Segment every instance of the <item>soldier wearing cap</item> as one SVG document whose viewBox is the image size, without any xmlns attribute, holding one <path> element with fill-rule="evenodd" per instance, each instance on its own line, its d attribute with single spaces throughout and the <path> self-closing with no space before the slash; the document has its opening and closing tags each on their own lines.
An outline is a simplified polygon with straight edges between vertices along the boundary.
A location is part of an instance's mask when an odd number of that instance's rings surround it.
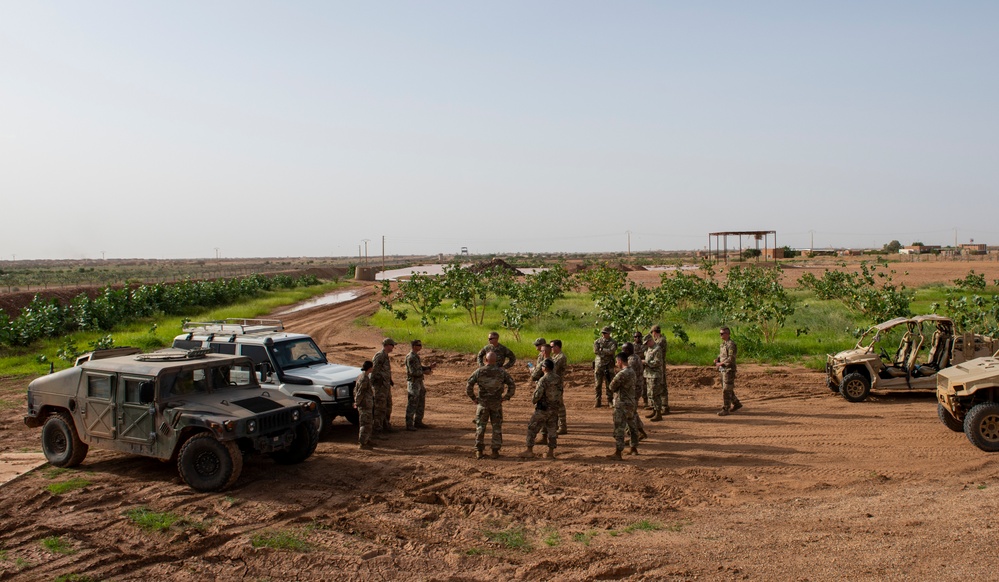
<svg viewBox="0 0 999 582">
<path fill-rule="evenodd" d="M 612 405 L 614 409 L 614 424 L 615 452 L 609 457 L 618 460 L 622 460 L 622 452 L 625 446 L 625 434 L 630 433 L 630 455 L 638 455 L 639 430 L 635 420 L 636 413 L 635 409 L 636 403 L 635 390 L 636 380 L 634 371 L 628 364 L 628 356 L 623 352 L 616 355 L 616 363 L 618 371 L 608 387 L 608 395 L 613 398 Z"/>
<path fill-rule="evenodd" d="M 411 350 L 405 360 L 407 379 L 406 429 L 411 431 L 421 428 L 429 428 L 423 422 L 426 390 L 424 384 L 424 376 L 432 373 L 431 367 L 422 365 L 419 353 L 422 348 L 422 341 L 414 338 L 411 342 Z"/>
<path fill-rule="evenodd" d="M 613 372 L 615 353 L 617 345 L 610 335 L 612 331 L 611 327 L 607 326 L 601 329 L 601 337 L 594 341 L 593 351 L 595 355 L 594 366 L 595 390 L 595 407 L 599 409 L 602 405 L 603 387 L 609 383 L 613 376 Z M 607 402 L 610 403 L 610 397 Z"/>
<path fill-rule="evenodd" d="M 359 423 L 358 440 L 360 449 L 371 449 L 370 439 L 373 427 L 373 416 L 374 396 L 369 373 L 373 365 L 371 361 L 365 361 L 362 365 L 360 374 L 357 378 L 355 384 L 355 396 L 354 407 L 358 412 Z"/>
<path fill-rule="evenodd" d="M 538 337 L 533 343 L 538 353 L 536 366 L 529 362 L 527 365 L 528 370 L 531 375 L 531 380 L 536 382 L 544 375 L 544 371 L 542 365 L 545 360 L 550 358 L 551 351 L 551 347 L 543 337 Z"/>
<path fill-rule="evenodd" d="M 720 331 L 721 343 L 719 356 L 713 362 L 720 372 L 723 391 L 723 407 L 718 416 L 725 416 L 743 407 L 741 403 L 734 393 L 734 388 L 736 372 L 736 363 L 737 347 L 730 337 L 730 328 L 721 326 Z"/>
<path fill-rule="evenodd" d="M 499 336 L 498 332 L 493 331 L 488 334 L 488 343 L 480 351 L 477 356 L 477 361 L 480 367 L 485 366 L 485 355 L 490 352 L 494 352 L 497 354 L 496 365 L 508 369 L 512 367 L 516 361 L 516 356 L 509 348 L 499 343 Z"/>
<path fill-rule="evenodd" d="M 669 414 L 668 395 L 666 380 L 666 365 L 665 358 L 666 342 L 661 333 L 660 325 L 654 325 L 651 330 L 651 334 L 645 337 L 646 343 L 645 358 L 643 374 L 652 403 L 653 411 L 648 417 L 654 422 L 661 421 L 664 414 Z"/>
<path fill-rule="evenodd" d="M 560 382 L 560 391 L 564 394 L 567 369 L 567 357 L 562 350 L 562 341 L 559 339 L 553 339 L 550 343 L 552 350 L 551 358 L 555 366 L 554 371 Z M 566 408 L 564 398 L 559 400 L 558 423 L 558 427 L 557 434 L 562 435 L 567 434 Z"/>
<path fill-rule="evenodd" d="M 647 434 L 644 429 L 644 424 L 638 411 L 637 406 L 637 402 L 639 386 L 644 384 L 643 372 L 644 368 L 643 362 L 637 354 L 641 349 L 636 350 L 635 344 L 627 341 L 622 347 L 621 353 L 626 354 L 628 367 L 632 369 L 635 373 L 635 405 L 632 409 L 636 425 L 638 429 L 639 440 L 643 440 L 647 438 Z"/>
<path fill-rule="evenodd" d="M 515 392 L 515 382 L 506 370 L 496 365 L 497 353 L 490 351 L 484 355 L 484 364 L 474 372 L 467 381 L 466 394 L 477 405 L 474 421 L 476 425 L 475 448 L 475 457 L 480 460 L 484 455 L 484 435 L 487 422 L 492 425 L 492 436 L 491 440 L 492 458 L 498 458 L 502 443 L 502 401 L 511 399 Z M 479 389 L 477 395 L 475 391 L 476 384 Z M 508 389 L 503 393 L 504 386 Z"/>
<path fill-rule="evenodd" d="M 535 443 L 535 436 L 543 426 L 546 430 L 548 436 L 547 440 L 548 451 L 545 457 L 551 460 L 555 459 L 555 450 L 557 446 L 557 430 L 558 402 L 562 400 L 561 381 L 554 373 L 555 363 L 547 357 L 537 366 L 542 373 L 536 380 L 536 388 L 531 400 L 535 405 L 535 410 L 529 422 L 526 441 L 527 449 L 518 456 L 522 458 L 534 458 L 533 447 Z"/>
<path fill-rule="evenodd" d="M 644 337 L 641 332 L 637 331 L 633 334 L 633 341 L 634 355 L 639 359 L 639 365 L 636 369 L 638 376 L 636 390 L 636 403 L 638 398 L 643 399 L 643 405 L 647 410 L 651 410 L 649 403 L 647 388 L 644 380 L 644 376 L 642 371 L 644 358 Z"/>
<path fill-rule="evenodd" d="M 390 425 L 390 418 L 392 405 L 391 388 L 394 383 L 391 374 L 391 365 L 388 357 L 394 349 L 396 342 L 390 338 L 384 338 L 382 342 L 382 349 L 376 352 L 372 360 L 373 365 L 371 373 L 371 380 L 374 391 L 374 408 L 373 412 L 374 424 L 374 431 L 395 432 Z"/>
</svg>

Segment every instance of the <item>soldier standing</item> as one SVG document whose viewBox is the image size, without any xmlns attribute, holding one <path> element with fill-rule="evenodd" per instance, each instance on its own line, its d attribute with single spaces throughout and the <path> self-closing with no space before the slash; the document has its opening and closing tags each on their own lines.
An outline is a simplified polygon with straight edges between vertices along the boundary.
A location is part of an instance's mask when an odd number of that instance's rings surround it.
<svg viewBox="0 0 999 582">
<path fill-rule="evenodd" d="M 383 348 L 375 354 L 372 360 L 373 365 L 371 373 L 371 380 L 374 391 L 374 403 L 373 414 L 375 431 L 394 432 L 390 425 L 390 417 L 392 404 L 391 395 L 391 388 L 393 384 L 389 356 L 394 349 L 396 342 L 390 338 L 385 338 L 382 342 Z"/>
<path fill-rule="evenodd" d="M 730 328 L 721 326 L 720 331 L 721 343 L 719 356 L 714 360 L 714 364 L 720 372 L 723 391 L 723 407 L 718 416 L 725 416 L 739 409 L 743 406 L 734 393 L 734 387 L 736 372 L 736 363 L 737 347 L 734 341 L 730 339 Z"/>
<path fill-rule="evenodd" d="M 644 430 L 644 424 L 638 412 L 638 408 L 637 403 L 639 391 L 639 386 L 644 385 L 643 371 L 644 367 L 641 359 L 637 354 L 634 343 L 626 342 L 622 348 L 622 352 L 628 357 L 627 362 L 629 367 L 635 372 L 636 378 L 636 392 L 634 416 L 639 435 L 639 440 L 643 440 L 647 438 L 647 434 Z"/>
<path fill-rule="evenodd" d="M 636 400 L 635 393 L 636 379 L 634 371 L 628 364 L 628 356 L 622 352 L 616 355 L 616 365 L 619 371 L 608 386 L 608 395 L 613 397 L 614 421 L 615 452 L 608 458 L 622 460 L 622 454 L 625 444 L 625 431 L 630 432 L 630 455 L 638 455 L 639 431 L 635 422 L 636 408 Z"/>
<path fill-rule="evenodd" d="M 554 371 L 560 382 L 560 393 L 564 395 L 564 391 L 567 371 L 567 357 L 562 350 L 562 341 L 559 339 L 553 339 L 550 344 L 552 351 L 552 359 L 555 365 Z M 558 420 L 558 434 L 563 435 L 567 434 L 567 430 L 566 409 L 563 396 L 559 401 Z"/>
<path fill-rule="evenodd" d="M 502 442 L 502 401 L 511 399 L 515 391 L 515 382 L 506 370 L 496 365 L 497 357 L 496 352 L 490 351 L 484 355 L 484 365 L 476 370 L 468 379 L 466 392 L 469 398 L 477 405 L 475 419 L 476 429 L 475 446 L 476 450 L 475 457 L 480 460 L 484 455 L 484 435 L 487 422 L 492 424 L 492 436 L 491 440 L 492 458 L 498 458 Z M 477 384 L 479 388 L 478 396 L 473 389 Z M 503 386 L 507 386 L 507 391 L 503 395 Z"/>
<path fill-rule="evenodd" d="M 595 393 L 596 398 L 595 407 L 598 408 L 602 406 L 603 387 L 610 382 L 613 375 L 614 355 L 617 345 L 615 341 L 610 337 L 612 331 L 611 327 L 607 326 L 601 329 L 601 337 L 594 341 L 593 351 L 595 355 L 594 365 Z"/>
<path fill-rule="evenodd" d="M 429 428 L 423 422 L 426 390 L 424 384 L 424 376 L 432 373 L 432 369 L 427 366 L 423 366 L 418 355 L 422 348 L 422 340 L 416 339 L 411 341 L 411 350 L 405 360 L 405 364 L 407 376 L 407 397 L 406 420 L 406 429 L 411 431 L 421 428 Z"/>
<path fill-rule="evenodd" d="M 509 348 L 499 343 L 499 336 L 498 332 L 493 331 L 488 334 L 488 343 L 480 351 L 477 356 L 477 362 L 480 367 L 485 366 L 485 355 L 490 352 L 494 352 L 497 354 L 496 365 L 506 369 L 512 368 L 516 361 L 516 356 Z"/>
<path fill-rule="evenodd" d="M 640 364 L 636 371 L 638 375 L 638 385 L 636 389 L 636 400 L 640 397 L 646 410 L 650 410 L 648 393 L 647 388 L 642 371 L 643 365 L 641 365 L 644 358 L 644 338 L 641 332 L 636 331 L 633 335 L 633 340 L 634 354 L 638 359 Z"/>
<path fill-rule="evenodd" d="M 357 378 L 355 384 L 355 395 L 354 408 L 358 410 L 359 424 L 358 438 L 359 442 L 359 448 L 367 450 L 373 448 L 370 442 L 373 425 L 373 417 L 374 395 L 369 372 L 373 365 L 371 361 L 365 361 L 361 368 L 362 372 Z"/>
<path fill-rule="evenodd" d="M 518 456 L 525 458 L 534 458 L 533 447 L 537 433 L 543 426 L 546 430 L 548 451 L 544 457 L 555 460 L 555 451 L 557 444 L 557 434 L 558 402 L 562 400 L 561 381 L 554 371 L 555 366 L 554 361 L 546 357 L 538 367 L 542 371 L 542 375 L 537 379 L 536 388 L 532 397 L 532 401 L 535 405 L 535 410 L 528 424 L 526 443 L 528 448 Z"/>
<path fill-rule="evenodd" d="M 550 359 L 551 353 L 551 347 L 544 338 L 539 337 L 534 341 L 534 345 L 538 351 L 537 362 L 536 367 L 529 363 L 527 365 L 531 380 L 537 383 L 545 374 L 543 364 L 545 360 Z M 539 442 L 546 442 L 548 437 L 547 425 L 542 423 L 541 428 L 541 436 Z"/>
<path fill-rule="evenodd" d="M 659 331 L 659 325 L 652 327 L 652 333 L 645 338 L 646 347 L 643 373 L 654 411 L 648 416 L 653 422 L 661 421 L 664 414 L 669 414 L 668 397 L 665 375 L 665 356 L 666 342 Z"/>
</svg>

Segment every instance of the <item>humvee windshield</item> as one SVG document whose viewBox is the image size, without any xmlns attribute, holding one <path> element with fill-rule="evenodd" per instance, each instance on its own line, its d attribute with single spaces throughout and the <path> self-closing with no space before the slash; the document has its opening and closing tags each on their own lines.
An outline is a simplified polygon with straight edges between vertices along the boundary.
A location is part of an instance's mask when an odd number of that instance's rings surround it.
<svg viewBox="0 0 999 582">
<path fill-rule="evenodd" d="M 283 341 L 275 344 L 273 348 L 277 365 L 283 370 L 309 366 L 315 364 L 327 364 L 325 356 L 311 338 L 302 338 L 297 340 Z"/>
<path fill-rule="evenodd" d="M 165 376 L 163 382 L 163 396 L 175 396 L 202 393 L 208 393 L 219 390 L 238 388 L 259 388 L 256 375 L 251 367 L 242 365 L 230 366 L 226 365 L 186 371 L 182 371 L 176 374 Z"/>
</svg>

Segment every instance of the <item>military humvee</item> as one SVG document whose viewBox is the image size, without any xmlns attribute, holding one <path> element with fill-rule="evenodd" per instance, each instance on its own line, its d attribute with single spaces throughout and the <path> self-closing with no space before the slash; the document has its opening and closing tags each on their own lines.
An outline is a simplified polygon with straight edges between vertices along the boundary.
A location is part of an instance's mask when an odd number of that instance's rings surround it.
<svg viewBox="0 0 999 582">
<path fill-rule="evenodd" d="M 233 485 L 241 473 L 245 453 L 267 453 L 279 464 L 301 463 L 313 453 L 318 443 L 318 413 L 315 403 L 287 396 L 276 390 L 263 390 L 249 358 L 215 354 L 205 350 L 168 349 L 146 354 L 133 354 L 106 358 L 96 354 L 76 366 L 31 381 L 27 394 L 28 412 L 23 421 L 30 427 L 42 427 L 41 438 L 43 452 L 50 463 L 59 467 L 79 466 L 92 446 L 176 461 L 180 475 L 189 486 L 200 491 L 217 491 Z"/>
<path fill-rule="evenodd" d="M 989 452 L 999 452 L 999 352 L 989 357 L 977 358 L 941 371 L 937 376 L 938 417 L 947 427 L 956 432 L 964 432 L 970 442 L 982 450 Z"/>
<path fill-rule="evenodd" d="M 975 358 L 993 354 L 999 347 L 999 341 L 990 337 L 971 333 L 956 335 L 953 322 L 950 318 L 932 314 L 909 318 L 899 317 L 871 327 L 858 341 L 855 348 L 827 356 L 826 370 L 828 387 L 852 402 L 861 402 L 868 397 L 872 389 L 895 390 L 933 390 L 936 386 L 936 374 L 947 367 Z"/>
</svg>

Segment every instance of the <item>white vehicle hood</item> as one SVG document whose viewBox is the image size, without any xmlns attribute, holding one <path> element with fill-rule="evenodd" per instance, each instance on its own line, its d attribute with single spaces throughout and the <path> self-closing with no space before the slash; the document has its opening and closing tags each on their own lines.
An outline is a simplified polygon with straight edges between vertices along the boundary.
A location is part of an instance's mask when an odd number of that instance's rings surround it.
<svg viewBox="0 0 999 582">
<path fill-rule="evenodd" d="M 311 380 L 314 385 L 337 386 L 354 382 L 361 372 L 361 369 L 357 367 L 335 364 L 318 364 L 307 367 L 297 368 L 286 371 L 285 375 Z"/>
</svg>

